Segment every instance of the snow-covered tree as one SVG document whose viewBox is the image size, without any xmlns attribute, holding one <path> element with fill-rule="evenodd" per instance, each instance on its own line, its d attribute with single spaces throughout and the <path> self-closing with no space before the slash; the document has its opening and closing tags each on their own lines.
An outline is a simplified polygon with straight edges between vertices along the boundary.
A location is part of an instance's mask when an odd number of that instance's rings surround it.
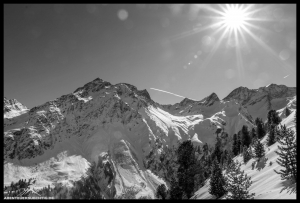
<svg viewBox="0 0 300 203">
<path fill-rule="evenodd" d="M 264 156 L 265 154 L 265 152 L 263 144 L 257 139 L 256 140 L 254 143 L 254 150 L 255 158 L 258 158 L 258 160 Z"/>
<path fill-rule="evenodd" d="M 223 195 L 227 193 L 226 189 L 225 188 L 225 180 L 223 176 L 222 171 L 216 158 L 215 158 L 213 162 L 212 168 L 212 172 L 210 180 L 210 185 L 209 192 L 210 194 L 215 196 L 218 199 L 223 196 Z"/>
<path fill-rule="evenodd" d="M 225 176 L 226 186 L 228 193 L 226 196 L 226 199 L 245 200 L 243 199 L 253 199 L 255 194 L 256 193 L 249 193 L 249 188 L 252 184 L 251 177 L 247 177 L 247 175 L 240 169 L 241 165 L 242 164 L 237 162 L 232 162 L 232 163 L 229 168 L 229 170 Z"/>
<path fill-rule="evenodd" d="M 276 151 L 276 154 L 280 155 L 276 162 L 281 166 L 285 168 L 279 171 L 273 170 L 277 173 L 280 174 L 282 179 L 292 179 L 296 181 L 297 179 L 297 148 L 296 137 L 294 131 L 290 129 L 287 129 L 283 131 L 279 131 L 283 134 L 281 134 L 281 139 L 277 140 L 281 146 L 278 146 L 279 151 Z"/>
</svg>

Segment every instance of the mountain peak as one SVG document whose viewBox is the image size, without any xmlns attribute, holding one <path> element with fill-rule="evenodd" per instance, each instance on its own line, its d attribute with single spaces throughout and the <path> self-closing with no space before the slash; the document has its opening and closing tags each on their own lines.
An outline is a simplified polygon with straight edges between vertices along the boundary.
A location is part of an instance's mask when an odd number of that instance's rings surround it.
<svg viewBox="0 0 300 203">
<path fill-rule="evenodd" d="M 239 99 L 237 100 L 243 99 L 243 100 L 248 98 L 250 96 L 256 91 L 252 90 L 251 90 L 246 87 L 241 86 L 235 89 L 226 96 L 223 100 L 226 101 L 232 99 Z"/>
<path fill-rule="evenodd" d="M 184 106 L 191 103 L 196 102 L 193 100 L 188 98 L 184 98 L 179 104 L 182 106 Z"/>
<path fill-rule="evenodd" d="M 208 100 L 220 101 L 220 100 L 217 95 L 217 94 L 213 92 L 212 94 L 207 97 L 207 101 Z"/>
<path fill-rule="evenodd" d="M 95 87 L 100 85 L 101 87 L 98 88 L 102 88 L 102 86 L 111 85 L 110 83 L 103 80 L 99 78 L 97 78 L 92 81 L 87 83 L 82 87 L 77 88 L 73 93 L 77 93 L 76 92 L 84 90 L 87 91 L 91 89 L 95 88 Z"/>
<path fill-rule="evenodd" d="M 27 110 L 28 108 L 21 103 L 15 99 L 7 99 L 5 96 L 4 98 L 4 113 L 5 117 L 10 117 L 14 115 L 17 115 L 19 111 L 20 112 L 24 110 Z M 9 115 L 10 114 L 12 115 Z"/>
<path fill-rule="evenodd" d="M 220 100 L 217 95 L 217 94 L 213 92 L 213 93 L 201 100 L 200 103 L 202 103 L 202 105 L 210 106 L 214 104 L 214 102 L 219 101 L 220 101 Z"/>
</svg>

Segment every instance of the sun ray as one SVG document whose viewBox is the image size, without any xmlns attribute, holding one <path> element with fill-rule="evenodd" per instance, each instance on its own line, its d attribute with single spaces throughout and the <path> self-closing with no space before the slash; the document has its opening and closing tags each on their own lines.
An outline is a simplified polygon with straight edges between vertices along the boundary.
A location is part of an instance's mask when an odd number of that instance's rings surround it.
<svg viewBox="0 0 300 203">
<path fill-rule="evenodd" d="M 212 57 L 214 53 L 215 53 L 221 42 L 223 38 L 226 33 L 224 31 L 223 34 L 221 36 L 214 45 L 213 48 L 205 60 L 201 67 L 201 69 L 205 69 L 206 66 Z M 223 27 L 221 27 L 213 34 L 215 34 L 223 29 Z"/>
<path fill-rule="evenodd" d="M 170 37 L 170 40 L 176 40 L 187 37 L 193 35 L 197 33 L 199 33 L 208 29 L 213 25 L 207 25 L 207 26 L 199 28 L 194 29 L 189 31 L 187 31 L 183 33 L 173 36 Z"/>
<path fill-rule="evenodd" d="M 269 53 L 273 56 L 275 60 L 277 60 L 282 66 L 283 64 L 283 67 L 294 73 L 296 73 L 296 71 L 289 65 L 280 60 L 277 53 L 272 49 L 264 43 L 254 34 L 247 28 L 245 28 L 245 30 L 249 35 L 250 36 Z"/>
</svg>

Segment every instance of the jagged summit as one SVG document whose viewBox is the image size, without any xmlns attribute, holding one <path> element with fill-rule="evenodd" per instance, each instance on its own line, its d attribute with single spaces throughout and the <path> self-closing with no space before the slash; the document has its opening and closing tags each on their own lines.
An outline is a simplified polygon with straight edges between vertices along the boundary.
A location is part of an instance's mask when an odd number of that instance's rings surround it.
<svg viewBox="0 0 300 203">
<path fill-rule="evenodd" d="M 217 94 L 213 92 L 212 94 L 205 98 L 207 101 L 213 100 L 216 101 L 220 101 L 220 100 L 217 95 Z"/>
<path fill-rule="evenodd" d="M 4 98 L 4 112 L 5 110 L 5 109 L 9 111 L 10 110 L 21 110 L 28 109 L 27 107 L 15 99 L 7 99 L 5 96 Z"/>
<path fill-rule="evenodd" d="M 219 101 L 220 101 L 220 100 L 217 95 L 217 94 L 213 92 L 213 93 L 201 100 L 201 101 L 198 103 L 206 106 L 210 106 L 214 104 L 214 102 Z"/>
<path fill-rule="evenodd" d="M 4 99 L 4 118 L 9 118 L 20 114 L 26 110 L 28 110 L 28 108 L 24 105 L 15 99 L 7 99 L 5 96 Z"/>
<path fill-rule="evenodd" d="M 240 100 L 240 99 L 245 100 L 249 98 L 252 94 L 256 92 L 255 90 L 249 89 L 247 87 L 243 87 L 241 86 L 235 89 L 227 96 L 222 100 L 227 101 L 231 99 L 235 99 Z"/>
<path fill-rule="evenodd" d="M 106 86 L 108 86 L 112 84 L 110 83 L 105 81 L 99 78 L 94 79 L 93 81 L 89 82 L 82 87 L 77 88 L 73 93 L 74 93 L 85 90 L 88 91 L 95 88 L 95 87 L 99 87 L 97 88 L 98 90 Z"/>
<path fill-rule="evenodd" d="M 184 106 L 195 102 L 196 101 L 188 98 L 184 98 L 179 104 L 182 106 Z"/>
</svg>

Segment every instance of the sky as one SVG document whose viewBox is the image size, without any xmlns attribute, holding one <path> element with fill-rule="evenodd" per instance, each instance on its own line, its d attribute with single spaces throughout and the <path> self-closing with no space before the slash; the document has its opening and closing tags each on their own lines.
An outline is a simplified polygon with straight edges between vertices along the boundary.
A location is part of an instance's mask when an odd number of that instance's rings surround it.
<svg viewBox="0 0 300 203">
<path fill-rule="evenodd" d="M 4 4 L 4 96 L 10 99 L 15 98 L 29 108 L 36 106 L 70 93 L 98 77 L 113 84 L 122 83 L 128 83 L 136 86 L 139 90 L 146 89 L 154 101 L 163 104 L 173 104 L 181 101 L 185 97 L 196 100 L 200 100 L 214 92 L 221 100 L 228 95 L 234 89 L 241 86 L 255 89 L 272 83 L 285 85 L 289 87 L 296 87 L 296 4 L 224 5 L 210 4 L 191 4 L 185 5 L 169 4 L 113 4 Z"/>
</svg>

